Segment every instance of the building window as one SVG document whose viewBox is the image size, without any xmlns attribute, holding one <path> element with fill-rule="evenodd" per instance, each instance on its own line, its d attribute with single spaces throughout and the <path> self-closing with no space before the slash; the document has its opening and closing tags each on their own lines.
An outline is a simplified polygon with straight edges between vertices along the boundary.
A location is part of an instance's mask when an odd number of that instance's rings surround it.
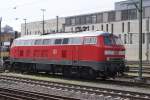
<svg viewBox="0 0 150 100">
<path fill-rule="evenodd" d="M 77 16 L 75 20 L 76 25 L 80 25 L 81 23 L 80 24 L 81 20 L 79 16 Z"/>
<path fill-rule="evenodd" d="M 101 13 L 99 14 L 97 14 L 97 23 L 102 23 L 103 21 L 103 14 Z"/>
<path fill-rule="evenodd" d="M 127 34 L 124 34 L 124 44 L 127 44 Z"/>
<path fill-rule="evenodd" d="M 128 22 L 128 34 L 130 31 L 130 22 Z"/>
<path fill-rule="evenodd" d="M 71 25 L 75 25 L 75 18 L 73 16 L 71 19 Z"/>
<path fill-rule="evenodd" d="M 145 44 L 145 33 L 142 33 L 142 43 Z"/>
<path fill-rule="evenodd" d="M 97 17 L 96 15 L 92 15 L 91 17 L 92 23 L 96 23 Z"/>
<path fill-rule="evenodd" d="M 103 31 L 103 23 L 101 26 L 101 30 Z"/>
<path fill-rule="evenodd" d="M 71 29 L 71 32 L 73 32 L 73 26 Z"/>
<path fill-rule="evenodd" d="M 133 43 L 132 39 L 133 35 L 134 34 L 130 33 L 130 44 L 132 44 Z"/>
<path fill-rule="evenodd" d="M 66 18 L 65 21 L 65 25 L 67 26 L 71 25 L 71 19 L 70 18 Z"/>
<path fill-rule="evenodd" d="M 92 25 L 92 30 L 94 30 L 94 25 Z"/>
<path fill-rule="evenodd" d="M 122 24 L 122 33 L 124 33 L 124 21 Z"/>
<path fill-rule="evenodd" d="M 121 13 L 121 20 L 128 20 L 137 19 L 137 10 L 135 9 L 130 9 L 126 10 L 122 10 Z"/>
<path fill-rule="evenodd" d="M 86 24 L 86 17 L 85 16 L 81 16 L 81 24 Z"/>
<path fill-rule="evenodd" d="M 121 13 L 121 20 L 128 20 L 128 10 L 122 10 Z"/>
<path fill-rule="evenodd" d="M 86 24 L 90 24 L 92 22 L 91 15 L 87 16 L 86 17 Z"/>
<path fill-rule="evenodd" d="M 110 12 L 108 14 L 108 21 L 110 22 L 115 21 L 116 16 L 116 12 L 114 11 Z"/>
<path fill-rule="evenodd" d="M 128 10 L 128 18 L 129 20 L 136 19 L 137 19 L 137 10 L 135 9 L 132 9 Z"/>
<path fill-rule="evenodd" d="M 146 16 L 146 8 L 143 8 L 143 18 L 147 17 Z"/>
<path fill-rule="evenodd" d="M 113 35 L 114 29 L 114 24 L 111 24 L 111 32 Z"/>
<path fill-rule="evenodd" d="M 106 24 L 106 30 L 108 33 L 108 24 Z"/>
<path fill-rule="evenodd" d="M 146 31 L 149 32 L 149 17 L 146 21 Z"/>
</svg>

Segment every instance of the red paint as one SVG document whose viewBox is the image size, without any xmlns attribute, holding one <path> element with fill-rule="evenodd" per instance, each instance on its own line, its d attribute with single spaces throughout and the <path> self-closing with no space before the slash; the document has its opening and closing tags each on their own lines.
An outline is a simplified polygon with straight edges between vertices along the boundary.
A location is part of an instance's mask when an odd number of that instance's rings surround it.
<svg viewBox="0 0 150 100">
<path fill-rule="evenodd" d="M 60 45 L 44 46 L 12 46 L 12 48 L 10 50 L 10 57 L 13 58 L 19 58 L 32 59 L 34 60 L 39 59 L 56 60 L 73 60 L 88 61 L 92 61 L 101 62 L 106 61 L 107 57 L 114 58 L 125 58 L 125 55 L 118 55 L 117 51 L 120 51 L 125 50 L 124 46 L 122 45 L 112 45 L 108 46 L 104 44 L 104 35 L 99 35 L 101 36 L 97 36 L 97 44 L 91 44 L 73 45 Z M 114 50 L 116 55 L 104 55 L 104 51 L 107 50 Z M 79 37 L 82 38 L 86 38 L 84 37 Z"/>
</svg>

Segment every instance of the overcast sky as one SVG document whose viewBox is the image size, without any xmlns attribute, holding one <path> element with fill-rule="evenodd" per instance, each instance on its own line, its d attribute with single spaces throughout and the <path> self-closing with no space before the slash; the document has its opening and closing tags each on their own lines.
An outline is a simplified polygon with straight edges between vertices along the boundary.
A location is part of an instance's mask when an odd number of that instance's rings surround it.
<svg viewBox="0 0 150 100">
<path fill-rule="evenodd" d="M 21 31 L 21 23 L 24 23 L 24 20 L 22 19 L 26 18 L 28 23 L 29 22 L 38 21 L 42 20 L 42 11 L 39 9 L 46 9 L 45 15 L 45 19 L 51 19 L 56 17 L 57 16 L 63 17 L 68 16 L 83 14 L 98 12 L 102 11 L 113 10 L 114 8 L 114 3 L 120 1 L 125 1 L 123 0 L 0 0 L 0 15 L 2 18 L 2 27 L 6 25 L 6 24 L 13 27 L 15 29 L 13 30 Z M 17 21 L 16 19 L 17 17 Z"/>
</svg>

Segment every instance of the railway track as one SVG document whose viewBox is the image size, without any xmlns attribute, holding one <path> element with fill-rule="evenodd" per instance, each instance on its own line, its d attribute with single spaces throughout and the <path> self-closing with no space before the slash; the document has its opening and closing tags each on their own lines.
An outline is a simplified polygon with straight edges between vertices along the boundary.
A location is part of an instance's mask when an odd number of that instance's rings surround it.
<svg viewBox="0 0 150 100">
<path fill-rule="evenodd" d="M 80 100 L 78 99 L 71 98 L 67 97 L 64 97 L 53 95 L 46 94 L 48 95 L 40 93 L 39 93 L 20 90 L 11 88 L 0 88 L 0 99 L 5 100 L 65 100 L 63 99 L 68 100 Z"/>
<path fill-rule="evenodd" d="M 127 63 L 126 61 L 127 65 L 138 65 L 139 63 L 139 61 L 127 61 Z M 142 65 L 146 66 L 150 66 L 150 62 L 146 61 L 144 61 L 143 60 Z"/>
<path fill-rule="evenodd" d="M 150 94 L 142 93 L 127 91 L 112 89 L 104 88 L 94 87 L 84 86 L 71 84 L 63 83 L 54 82 L 46 81 L 41 81 L 35 80 L 24 78 L 17 77 L 7 76 L 1 75 L 0 78 L 0 80 L 6 81 L 17 82 L 25 83 L 27 84 L 38 85 L 50 88 L 54 88 L 62 90 L 73 91 L 76 93 L 84 94 L 85 95 L 92 94 L 96 96 L 102 96 L 111 98 L 115 98 L 117 100 L 121 100 L 119 99 L 125 100 L 123 99 L 136 100 L 150 100 Z"/>
<path fill-rule="evenodd" d="M 127 73 L 138 73 L 139 71 L 139 65 L 136 65 L 139 63 L 134 64 L 133 61 L 131 64 L 131 61 L 129 65 L 128 63 L 129 68 L 129 72 Z M 149 76 L 150 72 L 150 63 L 149 62 L 145 63 L 147 62 L 143 63 L 143 65 L 142 70 L 143 74 L 148 74 Z"/>
<path fill-rule="evenodd" d="M 12 88 L 6 88 L 2 87 L 4 88 L 0 88 L 0 99 L 5 100 L 80 100 L 78 99 L 77 99 L 69 97 L 55 96 L 57 95 L 44 94 L 35 92 L 27 91 L 20 90 Z"/>
</svg>

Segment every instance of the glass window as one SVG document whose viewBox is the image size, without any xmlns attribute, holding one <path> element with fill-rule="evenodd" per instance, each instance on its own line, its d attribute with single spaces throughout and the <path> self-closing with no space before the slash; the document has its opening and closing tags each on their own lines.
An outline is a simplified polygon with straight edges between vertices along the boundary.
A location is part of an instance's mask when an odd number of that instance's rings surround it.
<svg viewBox="0 0 150 100">
<path fill-rule="evenodd" d="M 108 15 L 108 21 L 110 22 L 115 21 L 116 14 L 115 11 L 111 11 L 113 12 L 109 12 Z"/>
<path fill-rule="evenodd" d="M 77 16 L 75 20 L 76 22 L 75 21 L 76 25 L 82 24 L 81 23 L 81 21 L 80 16 Z"/>
<path fill-rule="evenodd" d="M 97 38 L 95 37 L 85 37 L 84 40 L 84 44 L 96 44 L 97 40 Z"/>
<path fill-rule="evenodd" d="M 108 32 L 108 24 L 106 24 L 106 32 Z"/>
<path fill-rule="evenodd" d="M 119 45 L 123 45 L 123 44 L 120 38 L 115 36 L 106 36 L 105 35 L 104 40 L 105 45 L 113 45 L 111 44 Z"/>
<path fill-rule="evenodd" d="M 28 44 L 28 40 L 24 40 L 24 46 L 27 46 Z"/>
<path fill-rule="evenodd" d="M 24 41 L 22 40 L 18 42 L 19 44 L 19 46 L 23 46 L 24 45 Z"/>
<path fill-rule="evenodd" d="M 130 32 L 130 22 L 128 22 L 128 32 Z"/>
<path fill-rule="evenodd" d="M 116 45 L 123 45 L 123 44 L 120 38 L 119 37 L 115 37 L 113 38 Z"/>
<path fill-rule="evenodd" d="M 137 10 L 135 9 L 130 9 L 132 10 L 128 10 L 128 17 L 129 21 L 131 19 L 137 19 Z"/>
<path fill-rule="evenodd" d="M 124 21 L 122 24 L 122 32 L 124 32 Z"/>
<path fill-rule="evenodd" d="M 62 40 L 63 39 L 56 39 L 55 42 L 55 44 L 61 44 Z"/>
<path fill-rule="evenodd" d="M 101 30 L 103 31 L 103 23 L 101 26 Z"/>
<path fill-rule="evenodd" d="M 81 16 L 81 24 L 86 24 L 86 17 L 85 16 Z"/>
<path fill-rule="evenodd" d="M 39 40 L 35 40 L 35 45 L 42 45 L 43 43 L 41 42 L 43 42 L 40 38 Z"/>
<path fill-rule="evenodd" d="M 145 41 L 145 33 L 142 33 L 142 42 L 144 45 Z"/>
<path fill-rule="evenodd" d="M 16 45 L 20 46 L 18 45 L 20 45 L 20 41 L 17 40 L 16 43 Z"/>
<path fill-rule="evenodd" d="M 112 41 L 110 37 L 109 36 L 105 36 L 104 39 L 104 44 L 107 45 L 111 45 L 112 43 Z"/>
<path fill-rule="evenodd" d="M 93 26 L 95 25 L 92 25 L 92 29 L 93 31 L 95 27 Z"/>
<path fill-rule="evenodd" d="M 124 44 L 127 44 L 127 34 L 124 34 Z"/>
<path fill-rule="evenodd" d="M 80 38 L 71 38 L 69 42 L 72 42 L 69 44 L 82 44 L 83 40 Z"/>
<path fill-rule="evenodd" d="M 31 44 L 32 40 L 24 40 L 24 45 L 27 46 L 31 46 Z"/>
<path fill-rule="evenodd" d="M 96 23 L 97 17 L 96 15 L 92 15 L 91 18 L 91 23 Z"/>
<path fill-rule="evenodd" d="M 64 38 L 63 41 L 62 45 L 63 44 L 68 44 L 69 40 L 68 38 Z"/>
<path fill-rule="evenodd" d="M 43 45 L 50 45 L 51 44 L 51 40 L 49 39 L 44 39 L 43 41 Z"/>
<path fill-rule="evenodd" d="M 103 14 L 101 13 L 102 14 L 97 14 L 97 23 L 102 23 L 103 21 Z"/>
<path fill-rule="evenodd" d="M 92 22 L 91 15 L 87 16 L 86 17 L 86 24 L 88 24 Z"/>
<path fill-rule="evenodd" d="M 125 10 L 121 11 L 121 19 L 124 20 L 128 20 L 137 19 L 137 10 L 135 9 L 127 9 L 129 10 Z"/>
<path fill-rule="evenodd" d="M 34 45 L 35 41 L 36 40 L 31 40 L 31 45 Z"/>
<path fill-rule="evenodd" d="M 133 37 L 132 34 L 134 33 L 129 33 L 130 35 L 130 44 L 132 44 L 133 43 L 132 38 Z"/>
<path fill-rule="evenodd" d="M 70 18 L 67 18 L 66 17 L 65 22 L 67 26 L 71 25 L 71 19 Z"/>
<path fill-rule="evenodd" d="M 75 25 L 75 18 L 73 17 L 69 20 L 71 20 L 71 25 Z"/>
<path fill-rule="evenodd" d="M 122 10 L 121 13 L 121 20 L 128 20 L 128 10 Z"/>
</svg>

